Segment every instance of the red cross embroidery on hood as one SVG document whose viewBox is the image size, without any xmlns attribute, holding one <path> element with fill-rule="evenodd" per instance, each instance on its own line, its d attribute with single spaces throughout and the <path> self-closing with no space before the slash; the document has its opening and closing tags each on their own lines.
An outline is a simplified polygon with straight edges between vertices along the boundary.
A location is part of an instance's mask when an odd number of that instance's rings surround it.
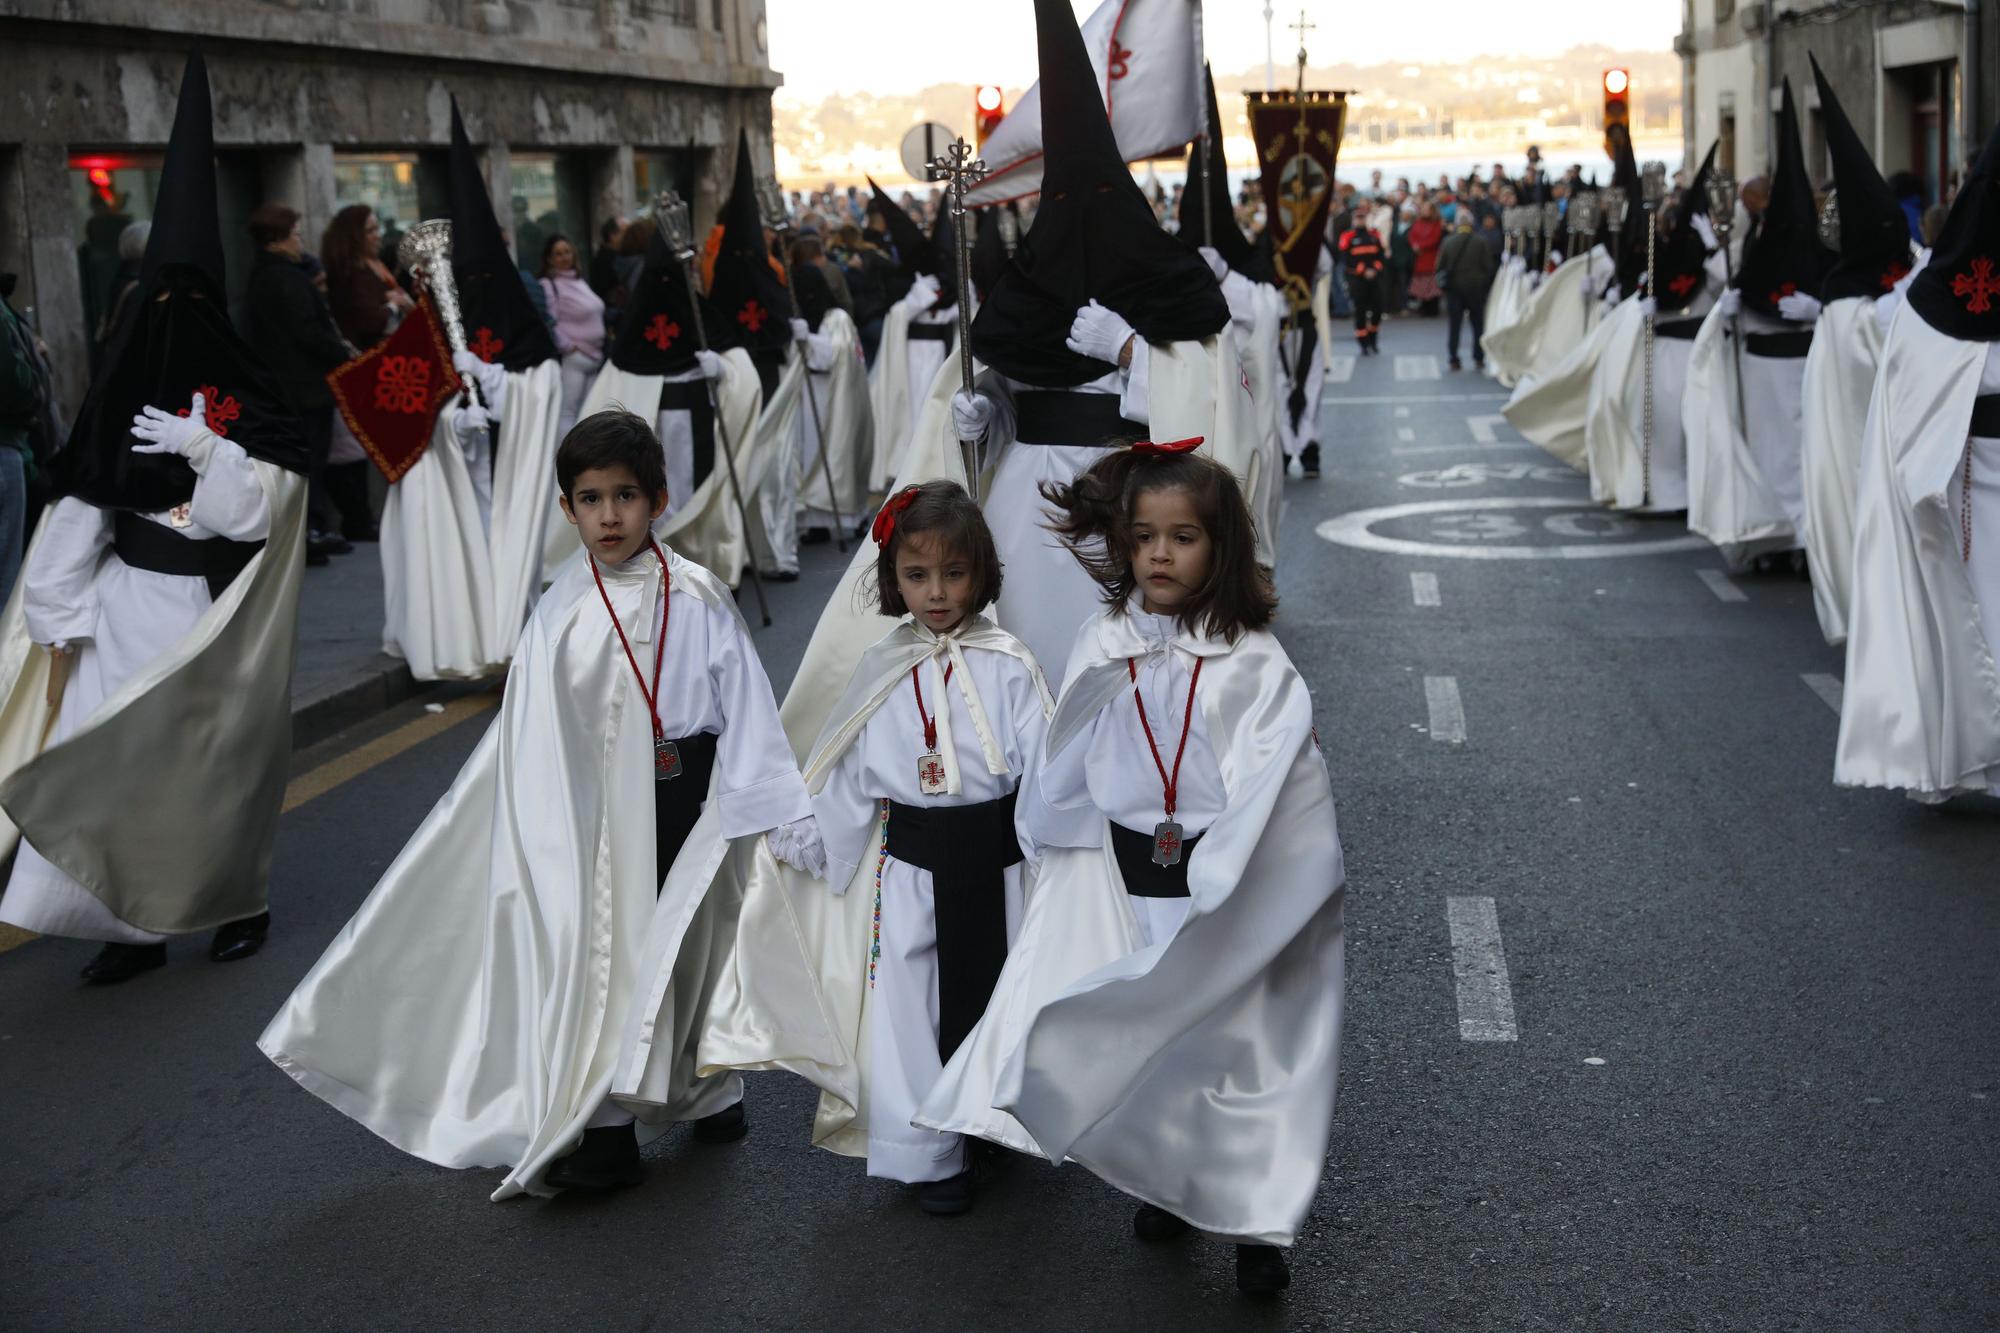
<svg viewBox="0 0 2000 1333">
<path fill-rule="evenodd" d="M 1996 279 L 1993 272 L 1994 262 L 1990 257 L 1979 257 L 1972 261 L 1970 272 L 1953 276 L 1951 290 L 1955 296 L 1967 297 L 1967 311 L 1974 314 L 1985 314 L 1993 308 L 1992 297 L 2000 292 L 2000 279 Z"/>
<path fill-rule="evenodd" d="M 1775 307 L 1783 297 L 1797 294 L 1798 290 L 1797 284 L 1788 282 L 1775 291 L 1769 294 L 1768 299 L 1769 304 Z"/>
<path fill-rule="evenodd" d="M 1892 290 L 1899 281 L 1910 272 L 1911 264 L 1903 259 L 1892 262 L 1879 278 L 1879 286 L 1884 292 Z"/>
<path fill-rule="evenodd" d="M 1670 290 L 1677 296 L 1684 297 L 1688 296 L 1699 282 L 1695 274 L 1685 273 L 1671 279 L 1667 284 Z"/>
<path fill-rule="evenodd" d="M 481 326 L 477 330 L 469 349 L 482 360 L 491 364 L 504 349 L 505 342 L 495 337 L 492 328 Z"/>
<path fill-rule="evenodd" d="M 656 314 L 647 326 L 644 333 L 644 339 L 664 353 L 681 333 L 680 327 L 677 323 L 670 321 L 665 314 Z"/>
<path fill-rule="evenodd" d="M 227 439 L 229 424 L 240 418 L 242 411 L 241 403 L 232 396 L 227 396 L 214 385 L 202 385 L 196 391 L 203 397 L 208 428 L 214 435 Z M 189 417 L 192 407 L 179 409 L 177 415 L 181 417 Z"/>
<path fill-rule="evenodd" d="M 758 332 L 769 317 L 768 312 L 755 298 L 751 298 L 736 316 L 737 321 L 747 327 L 751 333 Z"/>
</svg>

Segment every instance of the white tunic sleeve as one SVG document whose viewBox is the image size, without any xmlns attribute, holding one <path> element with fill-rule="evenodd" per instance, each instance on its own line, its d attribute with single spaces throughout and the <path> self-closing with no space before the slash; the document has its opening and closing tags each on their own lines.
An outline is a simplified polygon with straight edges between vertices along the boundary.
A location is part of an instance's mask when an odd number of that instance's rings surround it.
<svg viewBox="0 0 2000 1333">
<path fill-rule="evenodd" d="M 722 719 L 717 758 L 719 778 L 715 789 L 724 837 L 735 838 L 766 831 L 811 814 L 811 803 L 781 723 L 768 678 L 738 619 L 725 608 L 711 609 L 702 604 L 710 621 L 709 684 Z"/>
<path fill-rule="evenodd" d="M 879 823 L 878 797 L 866 790 L 866 736 L 857 736 L 811 803 L 827 854 L 828 867 L 827 884 L 836 895 L 844 894 L 863 858 L 867 855 Z"/>
<path fill-rule="evenodd" d="M 1120 413 L 1126 420 L 1149 425 L 1148 393 L 1150 369 L 1150 346 L 1143 337 L 1134 336 L 1129 367 L 1122 372 L 1122 384 L 1120 402 Z"/>
<path fill-rule="evenodd" d="M 190 512 L 193 522 L 223 538 L 238 541 L 260 541 L 269 535 L 270 515 L 267 498 L 251 459 L 239 445 L 210 434 L 199 438 L 189 460 L 198 475 Z"/>
<path fill-rule="evenodd" d="M 1105 722 L 1101 713 L 1088 728 L 1079 732 L 1062 752 L 1053 755 L 1046 753 L 1046 728 L 1043 744 L 1036 749 L 1039 760 L 1024 787 L 1017 822 L 1032 850 L 1050 847 L 1095 847 L 1102 842 L 1101 819 L 1091 800 L 1087 771 L 1087 757 L 1095 744 L 1096 731 Z"/>
<path fill-rule="evenodd" d="M 112 513 L 74 497 L 59 499 L 22 573 L 24 614 L 29 638 L 39 644 L 73 643 L 94 638 L 99 610 L 95 579 L 104 552 L 112 537 Z"/>
</svg>

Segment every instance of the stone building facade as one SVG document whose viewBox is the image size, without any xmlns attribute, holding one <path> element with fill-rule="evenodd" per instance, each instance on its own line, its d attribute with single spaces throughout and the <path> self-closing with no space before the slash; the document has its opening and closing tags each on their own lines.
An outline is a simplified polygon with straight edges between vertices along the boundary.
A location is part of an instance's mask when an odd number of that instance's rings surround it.
<svg viewBox="0 0 2000 1333">
<path fill-rule="evenodd" d="M 208 58 L 214 97 L 221 206 L 233 301 L 239 300 L 252 252 L 241 223 L 259 202 L 280 201 L 300 210 L 308 250 L 339 206 L 367 202 L 392 230 L 444 212 L 450 97 L 456 94 L 521 265 L 534 269 L 546 236 L 562 230 L 587 257 L 602 222 L 671 187 L 692 200 L 698 225 L 711 219 L 728 182 L 738 128 L 748 127 L 757 159 L 771 162 L 771 93 L 781 80 L 770 66 L 762 0 L 0 0 L 0 271 L 19 274 L 14 305 L 34 308 L 35 322 L 49 344 L 68 408 L 85 390 L 125 227 L 148 218 L 186 51 L 198 40 Z"/>
<path fill-rule="evenodd" d="M 1908 171 L 1922 184 L 1925 202 L 1934 202 L 1970 161 L 2000 115 L 2000 15 L 1993 14 L 1993 0 L 1683 0 L 1683 29 L 1675 48 L 1682 58 L 1685 147 L 1692 162 L 1719 139 L 1719 159 L 1741 179 L 1767 171 L 1774 160 L 1773 139 L 1782 83 L 1788 77 L 1800 107 L 1808 170 L 1817 182 L 1831 174 L 1807 53 L 1817 56 L 1848 115 L 1886 175 Z"/>
</svg>

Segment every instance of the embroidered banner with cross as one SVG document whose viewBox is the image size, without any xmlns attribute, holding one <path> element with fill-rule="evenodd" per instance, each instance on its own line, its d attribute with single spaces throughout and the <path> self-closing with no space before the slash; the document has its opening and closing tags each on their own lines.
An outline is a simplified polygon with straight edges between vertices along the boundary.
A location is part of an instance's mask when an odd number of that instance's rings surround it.
<svg viewBox="0 0 2000 1333">
<path fill-rule="evenodd" d="M 460 387 L 441 328 L 426 296 L 386 340 L 325 376 L 343 419 L 367 454 L 390 483 L 399 481 L 427 449 L 439 410 Z"/>
<path fill-rule="evenodd" d="M 1247 93 L 1252 132 L 1258 150 L 1268 232 L 1272 240 L 1277 278 L 1294 313 L 1311 308 L 1312 287 L 1332 203 L 1337 157 L 1345 126 L 1345 91 L 1284 91 Z"/>
</svg>

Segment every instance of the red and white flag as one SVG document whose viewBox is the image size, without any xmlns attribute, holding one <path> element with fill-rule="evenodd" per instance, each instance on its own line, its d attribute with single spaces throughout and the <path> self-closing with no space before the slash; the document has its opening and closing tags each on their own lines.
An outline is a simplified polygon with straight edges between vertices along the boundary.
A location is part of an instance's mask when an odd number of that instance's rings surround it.
<svg viewBox="0 0 2000 1333">
<path fill-rule="evenodd" d="M 1199 0 L 1105 0 L 1081 26 L 1082 37 L 1101 86 L 1118 146 L 1127 162 L 1179 151 L 1203 131 L 1204 98 Z M 989 171 L 984 181 L 966 193 L 967 205 L 996 204 L 1038 192 L 1043 178 L 1043 128 L 1038 84 L 1026 91 L 979 152 Z"/>
</svg>

